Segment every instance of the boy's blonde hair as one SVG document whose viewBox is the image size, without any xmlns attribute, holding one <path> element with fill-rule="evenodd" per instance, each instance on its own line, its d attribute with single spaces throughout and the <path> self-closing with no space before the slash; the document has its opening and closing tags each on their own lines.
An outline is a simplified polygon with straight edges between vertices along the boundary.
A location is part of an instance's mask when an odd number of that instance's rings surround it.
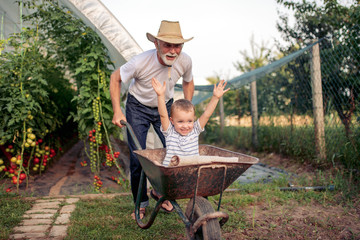
<svg viewBox="0 0 360 240">
<path fill-rule="evenodd" d="M 189 112 L 193 111 L 195 115 L 195 108 L 191 101 L 184 99 L 180 99 L 178 100 L 177 100 L 172 104 L 170 112 L 170 116 L 173 116 L 173 113 L 176 111 L 180 110 L 184 111 Z"/>
</svg>

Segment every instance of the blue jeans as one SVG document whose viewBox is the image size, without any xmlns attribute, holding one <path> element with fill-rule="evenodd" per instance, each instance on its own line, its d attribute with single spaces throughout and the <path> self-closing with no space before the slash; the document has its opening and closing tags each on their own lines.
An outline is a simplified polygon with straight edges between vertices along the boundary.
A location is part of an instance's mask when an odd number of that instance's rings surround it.
<svg viewBox="0 0 360 240">
<path fill-rule="evenodd" d="M 151 123 L 155 131 L 159 137 L 164 147 L 166 147 L 165 139 L 163 135 L 160 130 L 161 122 L 159 113 L 157 107 L 148 107 L 140 103 L 135 97 L 128 93 L 126 105 L 126 120 L 131 126 L 142 148 L 142 149 L 146 149 L 146 142 L 147 134 Z M 133 151 L 137 149 L 133 140 L 128 131 L 127 133 L 128 139 L 128 144 L 130 152 L 130 164 L 131 184 L 131 188 L 133 196 L 134 204 L 136 201 L 142 168 L 140 163 Z M 142 189 L 142 196 L 140 208 L 147 207 L 149 203 L 148 201 L 149 199 L 147 195 L 147 187 L 145 184 L 145 188 Z M 170 99 L 166 105 L 169 115 L 173 99 Z"/>
</svg>

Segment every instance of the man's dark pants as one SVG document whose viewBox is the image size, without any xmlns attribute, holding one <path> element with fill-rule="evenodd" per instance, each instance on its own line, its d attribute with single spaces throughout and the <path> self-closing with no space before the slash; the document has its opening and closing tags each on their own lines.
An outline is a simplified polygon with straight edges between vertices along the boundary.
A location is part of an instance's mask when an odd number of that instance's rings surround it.
<svg viewBox="0 0 360 240">
<path fill-rule="evenodd" d="M 160 130 L 161 122 L 159 113 L 157 108 L 148 107 L 140 103 L 135 97 L 128 93 L 126 105 L 126 120 L 131 126 L 142 148 L 142 149 L 146 149 L 146 142 L 147 134 L 151 123 L 155 131 L 159 137 L 164 147 L 166 146 L 164 137 Z M 130 162 L 131 184 L 131 188 L 134 202 L 136 202 L 136 199 L 139 185 L 142 168 L 137 157 L 132 151 L 137 150 L 134 142 L 128 131 L 127 135 L 128 137 L 128 144 L 130 151 Z M 147 187 L 142 189 L 142 196 L 141 203 L 140 207 L 146 207 L 148 204 Z M 173 104 L 173 98 L 166 104 L 167 108 L 169 114 L 172 102 Z"/>
</svg>

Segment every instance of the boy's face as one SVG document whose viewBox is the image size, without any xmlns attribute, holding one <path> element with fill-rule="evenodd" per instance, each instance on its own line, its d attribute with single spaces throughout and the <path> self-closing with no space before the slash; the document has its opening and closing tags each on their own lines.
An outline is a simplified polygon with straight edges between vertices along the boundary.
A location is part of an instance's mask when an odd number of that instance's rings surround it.
<svg viewBox="0 0 360 240">
<path fill-rule="evenodd" d="M 193 110 L 192 111 L 176 110 L 170 118 L 171 123 L 173 124 L 175 129 L 180 135 L 185 136 L 191 132 L 194 126 L 195 116 L 195 114 Z"/>
</svg>

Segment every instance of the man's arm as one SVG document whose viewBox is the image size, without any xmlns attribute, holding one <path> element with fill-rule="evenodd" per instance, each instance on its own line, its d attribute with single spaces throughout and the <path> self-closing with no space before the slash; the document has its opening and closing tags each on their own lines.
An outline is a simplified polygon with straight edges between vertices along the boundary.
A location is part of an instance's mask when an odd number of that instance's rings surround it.
<svg viewBox="0 0 360 240">
<path fill-rule="evenodd" d="M 189 82 L 183 81 L 182 84 L 184 96 L 184 98 L 190 101 L 192 101 L 193 96 L 194 92 L 194 80 L 192 80 Z"/>
<path fill-rule="evenodd" d="M 110 77 L 110 92 L 113 110 L 114 113 L 112 121 L 113 124 L 120 127 L 123 127 L 120 122 L 122 120 L 126 121 L 125 115 L 122 113 L 120 105 L 121 89 L 121 81 L 120 70 L 119 68 L 113 72 Z"/>
<path fill-rule="evenodd" d="M 165 132 L 168 128 L 170 124 L 170 120 L 169 119 L 165 101 L 165 96 L 166 84 L 166 80 L 162 85 L 157 79 L 153 78 L 152 79 L 152 85 L 157 95 L 158 103 L 158 110 L 160 117 L 162 127 Z"/>
</svg>

